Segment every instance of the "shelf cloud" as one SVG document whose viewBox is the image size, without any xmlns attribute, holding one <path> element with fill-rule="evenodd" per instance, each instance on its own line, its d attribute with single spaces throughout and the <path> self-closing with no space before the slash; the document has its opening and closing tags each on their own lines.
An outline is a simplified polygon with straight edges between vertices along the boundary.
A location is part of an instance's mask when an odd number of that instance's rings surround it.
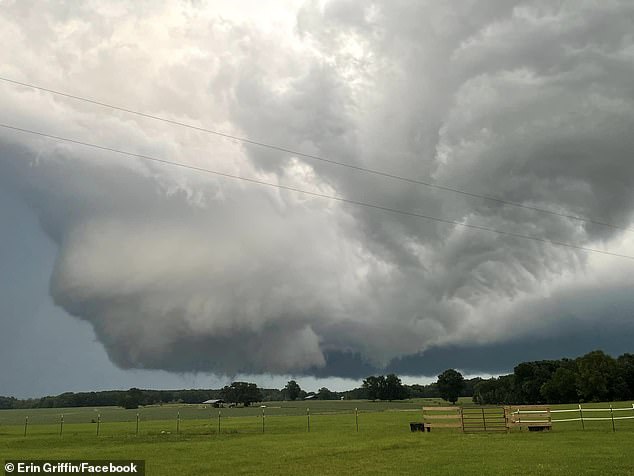
<svg viewBox="0 0 634 476">
<path fill-rule="evenodd" d="M 0 76 L 349 164 L 500 199 L 493 201 L 390 178 L 165 123 L 0 80 L 3 123 L 215 171 L 471 225 L 634 256 L 634 159 L 634 38 L 632 34 L 633 3 L 626 1 L 362 2 L 335 0 L 279 3 L 274 9 L 255 1 L 248 13 L 218 2 L 144 2 L 67 6 L 23 1 L 6 4 L 0 16 L 3 49 Z M 632 260 L 368 208 L 2 129 L 0 133 L 0 186 L 26 203 L 57 250 L 50 276 L 50 295 L 70 315 L 90 323 L 112 362 L 124 369 L 158 369 L 180 372 L 363 376 L 366 371 L 390 369 L 412 375 L 436 372 L 446 362 L 461 369 L 495 371 L 517 359 L 553 352 L 553 342 L 567 342 L 562 351 L 579 353 L 633 336 Z"/>
</svg>

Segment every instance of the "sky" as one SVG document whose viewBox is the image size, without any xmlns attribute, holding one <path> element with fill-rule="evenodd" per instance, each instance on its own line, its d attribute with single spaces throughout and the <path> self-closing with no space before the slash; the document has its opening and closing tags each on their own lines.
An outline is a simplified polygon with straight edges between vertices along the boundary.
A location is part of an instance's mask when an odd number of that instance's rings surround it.
<svg viewBox="0 0 634 476">
<path fill-rule="evenodd" d="M 430 381 L 451 366 L 469 375 L 498 375 L 522 361 L 576 356 L 599 348 L 615 355 L 633 351 L 634 191 L 630 178 L 634 175 L 634 3 L 627 1 L 350 1 L 60 1 L 0 0 L 0 221 L 0 394 L 27 397 L 72 391 L 117 388 L 218 388 L 238 378 L 277 388 L 293 377 L 307 390 L 352 388 L 366 375 L 396 371 L 408 383 Z M 277 150 L 15 84 L 8 79 L 283 148 Z M 7 125 L 185 165 L 181 167 L 9 129 Z M 194 169 L 199 168 L 279 186 L 273 187 Z"/>
</svg>

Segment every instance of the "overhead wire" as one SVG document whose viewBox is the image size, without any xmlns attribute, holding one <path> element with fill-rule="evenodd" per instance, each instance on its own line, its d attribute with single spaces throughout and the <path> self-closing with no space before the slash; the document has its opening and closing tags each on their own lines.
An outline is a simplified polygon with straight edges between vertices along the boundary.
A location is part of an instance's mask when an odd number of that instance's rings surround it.
<svg viewBox="0 0 634 476">
<path fill-rule="evenodd" d="M 5 77 L 0 76 L 0 81 L 46 92 L 68 98 L 158 121 L 218 136 L 235 141 L 304 158 L 350 169 L 390 179 L 423 186 L 472 198 L 476 198 L 501 204 L 568 219 L 624 231 L 634 232 L 633 228 L 618 225 L 602 221 L 527 204 L 478 193 L 450 186 L 408 177 L 394 173 L 339 161 L 322 156 L 311 154 L 285 147 L 200 126 L 155 115 L 65 92 Z"/>
<path fill-rule="evenodd" d="M 594 253 L 627 259 L 634 260 L 634 256 L 617 253 L 536 236 L 501 230 L 495 228 L 467 223 L 399 209 L 363 201 L 301 189 L 296 187 L 269 182 L 262 180 L 228 173 L 215 170 L 128 151 L 84 141 L 19 127 L 8 124 L 0 123 L 0 127 L 9 130 L 74 144 L 158 163 L 211 174 L 222 177 L 289 191 L 354 205 L 422 219 L 492 233 L 504 236 L 517 238 Z"/>
</svg>

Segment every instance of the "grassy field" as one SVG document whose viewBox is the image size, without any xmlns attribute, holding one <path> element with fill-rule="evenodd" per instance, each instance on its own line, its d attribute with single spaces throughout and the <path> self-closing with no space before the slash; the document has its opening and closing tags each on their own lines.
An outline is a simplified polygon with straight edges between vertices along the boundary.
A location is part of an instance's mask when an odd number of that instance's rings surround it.
<svg viewBox="0 0 634 476">
<path fill-rule="evenodd" d="M 161 420 L 175 420 L 179 411 L 183 420 L 204 420 L 210 418 L 217 418 L 218 410 L 206 405 L 184 405 L 161 405 L 142 407 L 137 410 L 126 410 L 120 407 L 103 407 L 36 409 L 0 411 L 0 425 L 22 424 L 27 415 L 32 424 L 59 423 L 60 415 L 64 415 L 65 423 L 89 423 L 100 414 L 104 422 L 116 422 L 135 421 L 138 412 L 142 421 Z M 298 401 L 266 402 L 266 415 L 275 416 L 305 416 L 308 406 L 313 414 L 336 413 L 352 413 L 356 407 L 362 412 L 373 412 L 391 410 L 410 410 L 419 411 L 423 403 L 433 405 L 442 403 L 439 399 L 416 399 L 396 402 L 346 401 Z M 228 418 L 250 416 L 260 416 L 262 412 L 259 404 L 248 408 L 221 408 L 222 416 Z"/>
<path fill-rule="evenodd" d="M 263 434 L 261 408 L 222 409 L 221 430 L 218 434 L 217 410 L 194 405 L 147 407 L 139 410 L 141 417 L 139 436 L 136 435 L 136 411 L 116 408 L 46 409 L 22 411 L 0 411 L 0 458 L 63 459 L 145 459 L 148 475 L 255 474 L 439 474 L 561 474 L 634 475 L 634 458 L 631 446 L 634 439 L 634 420 L 616 421 L 617 432 L 612 432 L 611 422 L 587 422 L 584 432 L 579 422 L 557 423 L 551 433 L 464 434 L 450 430 L 427 433 L 410 433 L 409 422 L 421 420 L 420 401 L 382 403 L 345 401 L 341 402 L 267 402 Z M 100 436 L 96 436 L 96 424 L 91 422 L 101 413 Z M 64 413 L 63 437 L 59 435 L 59 413 Z M 23 436 L 26 413 L 30 421 L 27 438 Z M 354 410 L 359 407 L 359 429 L 357 433 Z M 181 414 L 179 434 L 176 433 L 176 412 Z M 311 408 L 309 433 L 306 406 Z M 615 407 L 631 406 L 631 403 L 617 403 Z"/>
</svg>

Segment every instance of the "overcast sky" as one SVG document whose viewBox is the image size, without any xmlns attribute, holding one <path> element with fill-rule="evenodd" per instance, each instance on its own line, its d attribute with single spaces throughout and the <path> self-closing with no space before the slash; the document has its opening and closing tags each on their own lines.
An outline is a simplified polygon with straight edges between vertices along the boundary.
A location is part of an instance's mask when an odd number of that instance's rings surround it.
<svg viewBox="0 0 634 476">
<path fill-rule="evenodd" d="M 257 180 L 467 224 L 634 257 L 634 34 L 634 4 L 630 1 L 350 1 L 58 1 L 0 0 L 0 76 L 360 167 L 523 204 L 525 208 L 436 189 L 257 146 L 0 81 L 1 123 Z M 471 374 L 502 374 L 522 360 L 571 357 L 599 348 L 614 354 L 634 351 L 634 260 L 368 208 L 103 151 L 0 128 L 0 395 L 37 396 L 69 390 L 140 387 L 219 387 L 238 377 L 279 388 L 293 375 L 310 391 L 324 385 L 341 391 L 371 373 L 393 371 L 424 382 L 449 366 Z"/>
</svg>

